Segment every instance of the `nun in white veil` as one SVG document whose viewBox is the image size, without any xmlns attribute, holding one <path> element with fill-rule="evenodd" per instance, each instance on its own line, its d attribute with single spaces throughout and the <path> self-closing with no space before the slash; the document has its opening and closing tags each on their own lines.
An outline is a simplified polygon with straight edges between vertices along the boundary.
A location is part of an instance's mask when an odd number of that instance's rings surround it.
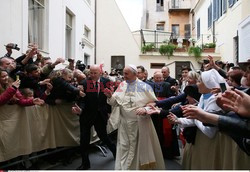
<svg viewBox="0 0 250 172">
<path fill-rule="evenodd" d="M 179 118 L 178 121 L 181 127 L 186 127 L 197 126 L 198 129 L 195 140 L 195 144 L 186 144 L 184 151 L 183 158 L 183 162 L 182 162 L 184 169 L 214 169 L 214 167 L 220 167 L 220 161 L 217 161 L 215 153 L 218 148 L 219 141 L 217 135 L 218 128 L 214 126 L 208 126 L 197 120 L 193 119 Z M 199 91 L 202 95 L 200 98 L 198 106 L 205 111 L 214 113 L 222 110 L 216 103 L 216 99 L 215 95 L 211 93 L 214 88 L 220 88 L 221 83 L 225 84 L 227 89 L 228 85 L 226 81 L 215 69 L 211 69 L 211 70 L 203 72 L 198 80 L 197 84 Z M 212 162 L 218 165 L 211 165 L 211 161 Z"/>
</svg>

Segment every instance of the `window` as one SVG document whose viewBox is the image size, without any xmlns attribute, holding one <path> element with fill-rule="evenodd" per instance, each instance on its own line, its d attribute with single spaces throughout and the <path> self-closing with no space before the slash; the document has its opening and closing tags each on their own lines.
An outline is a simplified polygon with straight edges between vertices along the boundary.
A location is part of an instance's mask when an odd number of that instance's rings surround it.
<svg viewBox="0 0 250 172">
<path fill-rule="evenodd" d="M 175 9 L 178 8 L 179 8 L 179 2 L 180 4 L 179 0 L 171 0 L 172 2 L 172 6 L 171 7 Z"/>
<path fill-rule="evenodd" d="M 73 31 L 73 24 L 72 19 L 73 21 L 73 17 L 68 10 L 67 12 L 66 10 L 66 34 L 65 39 L 66 37 L 65 44 L 65 51 L 66 49 L 65 55 L 66 59 L 71 58 L 72 58 L 73 55 L 72 50 L 73 49 L 72 46 L 73 48 L 72 43 L 73 43 L 72 39 L 73 35 L 72 37 Z"/>
<path fill-rule="evenodd" d="M 219 0 L 213 0 L 213 21 L 216 21 L 218 19 L 218 15 L 220 14 L 218 14 L 219 4 Z"/>
<path fill-rule="evenodd" d="M 185 39 L 189 39 L 191 36 L 191 28 L 190 24 L 185 24 L 184 29 L 185 27 Z"/>
<path fill-rule="evenodd" d="M 173 24 L 172 27 L 173 38 L 176 39 L 179 37 L 179 24 Z"/>
<path fill-rule="evenodd" d="M 84 28 L 84 35 L 89 41 L 91 37 L 90 31 L 91 32 L 89 28 L 86 26 Z"/>
<path fill-rule="evenodd" d="M 197 22 L 197 41 L 200 37 L 200 19 L 198 19 Z"/>
<path fill-rule="evenodd" d="M 86 68 L 89 64 L 90 66 L 90 56 L 89 55 L 85 53 L 84 56 L 84 63 L 86 66 Z"/>
<path fill-rule="evenodd" d="M 209 29 L 212 25 L 212 5 L 211 3 L 208 9 L 208 27 Z"/>
<path fill-rule="evenodd" d="M 150 68 L 153 69 L 160 69 L 165 66 L 165 63 L 150 63 Z"/>
<path fill-rule="evenodd" d="M 156 7 L 156 11 L 164 11 L 164 0 L 157 0 Z"/>
<path fill-rule="evenodd" d="M 164 31 L 164 25 L 166 24 L 162 23 L 160 23 L 156 25 L 156 30 Z"/>
<path fill-rule="evenodd" d="M 116 69 L 118 71 L 122 73 L 123 69 L 125 66 L 125 56 L 111 56 L 111 67 L 112 69 Z"/>
<path fill-rule="evenodd" d="M 213 0 L 213 21 L 215 21 L 219 19 L 225 12 L 226 14 L 227 6 L 227 0 Z"/>
<path fill-rule="evenodd" d="M 29 1 L 28 24 L 28 42 L 37 44 L 39 49 L 44 50 L 46 50 L 47 49 L 46 44 L 47 37 L 46 30 L 47 21 L 46 20 L 46 5 L 45 7 L 46 0 L 29 0 L 28 3 Z"/>
</svg>

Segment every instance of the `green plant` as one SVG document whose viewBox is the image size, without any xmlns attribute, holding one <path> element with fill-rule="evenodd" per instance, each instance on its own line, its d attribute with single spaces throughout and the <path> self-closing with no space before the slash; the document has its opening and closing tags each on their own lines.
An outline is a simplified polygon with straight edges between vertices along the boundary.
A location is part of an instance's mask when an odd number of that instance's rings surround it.
<svg viewBox="0 0 250 172">
<path fill-rule="evenodd" d="M 214 43 L 205 43 L 207 44 L 203 45 L 203 48 L 215 48 L 216 46 L 216 44 Z"/>
<path fill-rule="evenodd" d="M 201 48 L 198 46 L 191 46 L 190 48 L 189 46 L 188 54 L 190 55 L 194 55 L 194 56 L 198 61 L 200 59 L 202 52 L 202 48 Z"/>
<path fill-rule="evenodd" d="M 176 46 L 172 44 L 164 44 L 160 46 L 159 51 L 161 55 L 167 55 L 168 57 L 168 58 L 173 55 L 174 49 L 175 51 Z"/>
<path fill-rule="evenodd" d="M 155 45 L 152 43 L 148 44 L 147 44 L 142 47 L 141 50 L 142 53 L 147 53 L 145 52 L 151 51 L 155 49 Z"/>
</svg>

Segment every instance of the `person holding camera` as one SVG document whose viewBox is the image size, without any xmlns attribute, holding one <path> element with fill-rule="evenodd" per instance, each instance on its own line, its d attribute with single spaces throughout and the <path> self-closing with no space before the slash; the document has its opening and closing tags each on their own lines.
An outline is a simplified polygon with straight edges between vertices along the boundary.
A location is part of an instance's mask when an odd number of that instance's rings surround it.
<svg viewBox="0 0 250 172">
<path fill-rule="evenodd" d="M 7 43 L 9 44 L 5 45 L 7 52 L 4 56 L 5 57 L 11 57 L 12 53 L 12 49 L 14 49 L 18 51 L 20 50 L 20 49 L 17 44 L 11 43 Z"/>
</svg>

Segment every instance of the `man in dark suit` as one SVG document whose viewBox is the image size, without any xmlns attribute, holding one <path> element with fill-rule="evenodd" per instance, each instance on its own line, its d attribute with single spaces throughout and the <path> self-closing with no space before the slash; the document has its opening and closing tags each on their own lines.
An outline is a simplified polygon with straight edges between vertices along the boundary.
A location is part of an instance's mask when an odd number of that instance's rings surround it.
<svg viewBox="0 0 250 172">
<path fill-rule="evenodd" d="M 161 71 L 163 75 L 164 81 L 170 83 L 170 86 L 174 86 L 177 82 L 174 78 L 170 77 L 169 73 L 170 75 L 170 71 L 168 67 L 166 66 L 162 67 L 162 70 Z"/>
<path fill-rule="evenodd" d="M 163 66 L 161 71 L 163 75 L 164 81 L 165 82 L 169 83 L 171 88 L 171 91 L 170 91 L 172 95 L 176 95 L 177 94 L 175 88 L 176 85 L 178 85 L 178 82 L 176 81 L 177 80 L 171 77 L 170 77 L 169 73 L 170 75 L 170 71 L 168 67 L 167 66 Z"/>
<path fill-rule="evenodd" d="M 110 113 L 111 109 L 110 105 L 107 104 L 107 98 L 104 94 L 105 89 L 110 88 L 110 80 L 105 78 L 101 77 L 101 73 L 99 65 L 94 65 L 90 67 L 90 78 L 84 81 L 83 80 L 83 85 L 84 91 L 86 95 L 83 99 L 79 101 L 79 105 L 72 106 L 72 112 L 76 114 L 80 114 L 80 147 L 82 158 L 82 164 L 78 169 L 90 169 L 90 163 L 88 155 L 88 149 L 90 141 L 91 128 L 94 124 L 95 129 L 100 140 L 106 144 L 113 154 L 115 159 L 116 153 L 116 147 L 114 143 L 108 137 L 106 128 L 108 117 L 108 113 Z"/>
</svg>

